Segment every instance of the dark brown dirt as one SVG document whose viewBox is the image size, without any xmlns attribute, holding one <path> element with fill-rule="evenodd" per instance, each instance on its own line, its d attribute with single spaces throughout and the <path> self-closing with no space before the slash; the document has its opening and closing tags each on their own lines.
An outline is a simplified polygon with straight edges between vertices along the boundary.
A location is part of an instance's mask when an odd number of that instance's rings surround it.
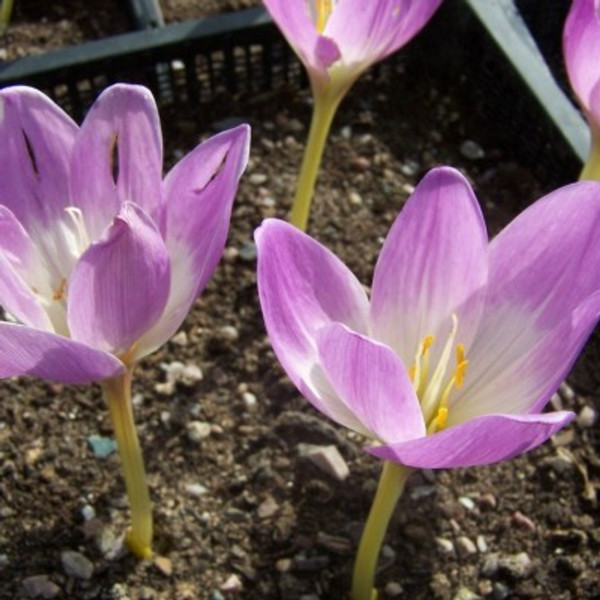
<svg viewBox="0 0 600 600">
<path fill-rule="evenodd" d="M 2 381 L 0 390 L 0 599 L 30 598 L 23 583 L 33 576 L 44 576 L 47 589 L 66 599 L 177 600 L 239 598 L 251 600 L 346 599 L 357 537 L 372 499 L 381 464 L 361 450 L 361 439 L 324 421 L 298 394 L 277 364 L 264 331 L 256 298 L 252 232 L 265 216 L 287 216 L 311 110 L 307 93 L 281 91 L 252 104 L 232 99 L 202 110 L 162 109 L 168 166 L 228 117 L 250 122 L 254 131 L 251 160 L 238 195 L 225 257 L 175 339 L 139 365 L 134 387 L 137 422 L 146 460 L 157 525 L 156 550 L 171 562 L 172 574 L 129 556 L 109 557 L 129 519 L 118 457 L 96 458 L 88 442 L 89 435 L 112 436 L 107 411 L 97 386 L 76 388 L 23 379 Z M 600 466 L 598 425 L 589 420 L 598 410 L 598 395 L 577 394 L 566 385 L 552 403 L 578 411 L 580 419 L 537 451 L 507 463 L 484 468 L 418 473 L 411 479 L 389 531 L 378 581 L 383 598 L 458 600 L 486 598 L 581 600 L 600 598 L 598 496 Z M 410 190 L 426 170 L 438 164 L 452 164 L 467 174 L 474 184 L 493 234 L 547 188 L 500 149 L 473 111 L 460 87 L 420 90 L 404 81 L 402 73 L 387 69 L 378 78 L 362 79 L 340 109 L 326 152 L 310 225 L 311 234 L 333 249 L 367 285 L 383 238 Z M 348 463 L 351 475 L 343 482 L 335 481 L 299 456 L 299 443 L 335 444 Z M 165 391 L 166 367 L 176 361 L 200 367 L 203 380 Z M 67 575 L 60 559 L 65 550 L 79 551 L 94 564 L 89 581 Z M 470 161 L 459 150 L 467 139 L 480 145 L 486 156 Z M 210 435 L 198 442 L 189 434 L 191 421 L 210 423 Z"/>
</svg>

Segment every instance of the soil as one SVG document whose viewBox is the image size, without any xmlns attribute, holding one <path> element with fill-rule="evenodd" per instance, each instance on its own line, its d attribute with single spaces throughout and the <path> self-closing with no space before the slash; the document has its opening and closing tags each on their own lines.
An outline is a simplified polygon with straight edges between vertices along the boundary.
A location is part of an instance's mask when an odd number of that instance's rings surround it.
<svg viewBox="0 0 600 600">
<path fill-rule="evenodd" d="M 129 520 L 118 456 L 97 457 L 89 436 L 111 437 L 111 424 L 98 386 L 70 387 L 33 380 L 4 380 L 0 389 L 0 599 L 32 598 L 32 576 L 49 598 L 159 600 L 223 599 L 340 600 L 346 598 L 357 540 L 372 499 L 381 464 L 361 450 L 362 439 L 327 422 L 303 400 L 278 365 L 265 334 L 256 298 L 253 230 L 265 216 L 287 216 L 310 117 L 310 94 L 283 89 L 252 103 L 232 98 L 203 109 L 162 108 L 167 168 L 208 134 L 239 120 L 251 123 L 253 134 L 252 155 L 236 201 L 227 249 L 212 279 L 175 338 L 141 364 L 135 375 L 134 404 L 155 509 L 157 562 L 141 562 L 119 550 L 119 539 Z M 600 598 L 598 496 L 600 473 L 600 439 L 597 422 L 599 390 L 578 387 L 578 380 L 561 388 L 551 405 L 575 410 L 580 418 L 545 445 L 523 457 L 491 467 L 419 472 L 411 478 L 389 530 L 377 580 L 383 598 L 428 599 L 587 599 Z M 453 164 L 472 180 L 493 234 L 548 188 L 498 146 L 468 102 L 468 81 L 420 92 L 404 82 L 400 67 L 362 79 L 340 108 L 326 151 L 309 227 L 310 233 L 338 254 L 366 285 L 369 281 L 382 240 L 412 187 L 432 165 Z M 301 444 L 335 445 L 349 466 L 350 476 L 339 482 L 300 455 Z M 167 369 L 176 362 L 198 367 L 204 377 L 165 386 Z M 69 575 L 64 565 L 65 551 L 76 551 L 89 559 L 94 572 Z M 466 140 L 484 152 L 477 160 L 464 155 Z"/>
</svg>

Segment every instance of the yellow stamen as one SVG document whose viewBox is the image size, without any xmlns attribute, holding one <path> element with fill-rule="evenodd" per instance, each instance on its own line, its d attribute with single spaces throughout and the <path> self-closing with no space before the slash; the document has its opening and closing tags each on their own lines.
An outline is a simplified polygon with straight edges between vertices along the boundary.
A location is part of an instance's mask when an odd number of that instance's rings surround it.
<svg viewBox="0 0 600 600">
<path fill-rule="evenodd" d="M 427 335 L 423 340 L 422 345 L 421 356 L 425 356 L 429 349 L 432 345 L 435 339 L 433 335 Z"/>
<path fill-rule="evenodd" d="M 316 0 L 317 18 L 316 27 L 318 32 L 321 33 L 324 31 L 327 21 L 331 13 L 332 9 L 332 0 Z"/>
<path fill-rule="evenodd" d="M 65 278 L 62 278 L 60 282 L 58 287 L 56 289 L 53 294 L 52 299 L 56 301 L 59 301 L 64 299 L 66 295 L 66 290 L 67 282 Z"/>
<path fill-rule="evenodd" d="M 457 364 L 458 364 L 462 363 L 465 359 L 465 354 L 464 345 L 459 343 L 456 348 L 456 360 Z"/>
<path fill-rule="evenodd" d="M 437 415 L 435 421 L 436 427 L 438 431 L 444 428 L 446 425 L 448 417 L 448 412 L 449 412 L 447 407 L 439 407 Z"/>
<path fill-rule="evenodd" d="M 457 366 L 454 375 L 455 384 L 458 389 L 463 385 L 467 367 L 469 360 L 462 360 Z"/>
<path fill-rule="evenodd" d="M 410 366 L 408 370 L 408 374 L 410 379 L 413 384 L 415 383 L 416 367 L 416 365 L 414 364 Z"/>
</svg>

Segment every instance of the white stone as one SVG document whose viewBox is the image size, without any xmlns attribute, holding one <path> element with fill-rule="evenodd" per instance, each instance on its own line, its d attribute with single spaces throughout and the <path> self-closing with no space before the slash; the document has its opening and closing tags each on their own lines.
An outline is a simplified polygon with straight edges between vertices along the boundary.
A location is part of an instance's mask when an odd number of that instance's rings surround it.
<svg viewBox="0 0 600 600">
<path fill-rule="evenodd" d="M 332 445 L 324 446 L 308 444 L 298 444 L 298 450 L 300 455 L 309 459 L 321 470 L 335 479 L 339 481 L 345 480 L 349 474 L 349 469 L 347 464 L 339 452 L 336 446 Z"/>
<path fill-rule="evenodd" d="M 209 423 L 200 421 L 191 421 L 186 425 L 187 433 L 189 440 L 195 443 L 198 443 L 210 436 L 211 430 L 211 426 Z"/>
<path fill-rule="evenodd" d="M 61 560 L 65 573 L 70 576 L 74 577 L 78 579 L 89 580 L 92 576 L 94 568 L 92 562 L 85 556 L 79 552 L 67 550 L 61 553 Z"/>
</svg>

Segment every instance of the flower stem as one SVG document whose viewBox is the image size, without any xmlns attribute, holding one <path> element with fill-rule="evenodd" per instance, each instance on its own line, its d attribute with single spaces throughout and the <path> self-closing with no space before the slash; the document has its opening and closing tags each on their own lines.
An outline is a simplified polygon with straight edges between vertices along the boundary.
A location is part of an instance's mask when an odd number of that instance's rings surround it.
<svg viewBox="0 0 600 600">
<path fill-rule="evenodd" d="M 13 6 L 13 0 L 0 0 L 1 3 L 0 8 L 0 34 L 3 34 L 10 22 Z"/>
<path fill-rule="evenodd" d="M 404 489 L 405 483 L 412 472 L 410 468 L 386 460 L 372 506 L 365 525 L 355 561 L 352 586 L 351 600 L 376 600 L 377 594 L 374 583 L 377 562 L 387 528 L 395 507 Z"/>
<path fill-rule="evenodd" d="M 314 104 L 308 140 L 306 146 L 298 180 L 296 192 L 289 222 L 305 232 L 307 226 L 314 189 L 326 141 L 332 122 L 344 93 L 338 93 L 329 87 L 318 91 L 313 85 Z"/>
<path fill-rule="evenodd" d="M 107 401 L 121 460 L 131 512 L 132 524 L 126 535 L 126 543 L 130 551 L 139 558 L 149 558 L 153 555 L 151 547 L 153 532 L 152 508 L 146 478 L 143 459 L 134 421 L 131 398 L 132 371 L 130 367 L 125 374 L 105 381 L 102 386 Z"/>
<path fill-rule="evenodd" d="M 600 139 L 596 136 L 592 134 L 592 139 L 590 153 L 579 178 L 580 181 L 591 180 L 595 180 L 600 181 Z"/>
</svg>

